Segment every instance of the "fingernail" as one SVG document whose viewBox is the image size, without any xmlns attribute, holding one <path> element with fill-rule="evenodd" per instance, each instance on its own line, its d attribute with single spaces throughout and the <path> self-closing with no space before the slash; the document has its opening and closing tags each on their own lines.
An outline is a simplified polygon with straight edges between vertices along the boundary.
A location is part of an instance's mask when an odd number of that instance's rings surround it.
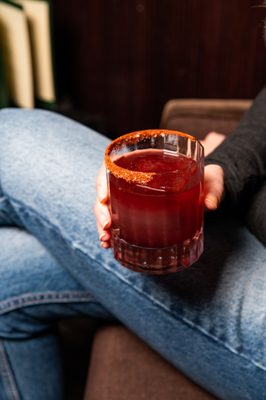
<svg viewBox="0 0 266 400">
<path fill-rule="evenodd" d="M 103 225 L 103 229 L 105 230 L 110 227 L 110 220 L 106 220 L 104 224 Z"/>
<path fill-rule="evenodd" d="M 100 245 L 101 247 L 106 249 L 109 248 L 109 243 L 107 242 L 101 242 Z"/>
<path fill-rule="evenodd" d="M 109 235 L 107 233 L 103 232 L 100 236 L 99 238 L 101 242 L 102 241 L 103 242 L 108 240 L 109 239 Z"/>
<path fill-rule="evenodd" d="M 216 209 L 218 206 L 218 201 L 216 197 L 212 196 L 207 196 L 205 200 L 205 204 L 206 202 L 212 209 Z"/>
</svg>

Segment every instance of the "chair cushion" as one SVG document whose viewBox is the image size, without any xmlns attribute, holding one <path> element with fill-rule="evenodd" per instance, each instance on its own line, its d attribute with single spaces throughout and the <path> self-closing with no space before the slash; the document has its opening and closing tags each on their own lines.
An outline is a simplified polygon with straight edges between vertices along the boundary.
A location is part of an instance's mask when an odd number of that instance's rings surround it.
<svg viewBox="0 0 266 400">
<path fill-rule="evenodd" d="M 190 380 L 177 370 L 127 329 L 121 325 L 109 325 L 101 328 L 96 334 L 94 341 L 86 390 L 84 400 L 145 400 L 149 399 L 156 400 L 210 400 L 215 398 Z"/>
</svg>

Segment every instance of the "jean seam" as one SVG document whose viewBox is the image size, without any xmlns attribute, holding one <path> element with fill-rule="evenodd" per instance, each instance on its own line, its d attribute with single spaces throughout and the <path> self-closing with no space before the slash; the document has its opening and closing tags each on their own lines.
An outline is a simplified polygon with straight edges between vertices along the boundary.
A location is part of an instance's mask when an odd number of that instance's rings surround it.
<svg viewBox="0 0 266 400">
<path fill-rule="evenodd" d="M 6 387 L 8 391 L 8 392 L 5 393 L 7 394 L 9 399 L 12 400 L 20 400 L 20 396 L 12 373 L 4 347 L 2 342 L 0 342 L 0 365 L 1 375 L 3 378 L 4 387 Z"/>
<path fill-rule="evenodd" d="M 195 324 L 195 323 L 179 314 L 174 313 L 162 303 L 157 300 L 148 294 L 132 284 L 116 271 L 110 268 L 105 265 L 105 269 L 109 271 L 122 281 L 144 297 L 148 298 L 150 300 L 154 303 L 161 307 L 164 311 L 168 313 L 171 318 L 176 319 L 182 321 L 189 326 L 194 328 L 198 330 L 198 332 L 223 346 L 228 350 L 234 354 L 246 360 L 252 364 L 257 368 L 266 371 L 266 366 L 265 366 L 242 353 L 237 350 L 224 341 L 213 335 L 200 326 Z M 31 207 L 26 205 L 22 202 L 15 199 L 10 196 L 9 198 L 11 202 L 17 203 L 18 206 L 22 207 L 25 212 L 32 215 L 36 218 L 36 217 L 43 223 L 51 230 L 62 239 L 74 250 L 78 250 L 84 256 L 89 259 L 98 266 L 102 266 L 98 261 L 90 256 L 82 247 L 79 243 L 72 242 L 64 236 L 58 227 L 54 225 L 48 220 Z"/>
<path fill-rule="evenodd" d="M 11 297 L 4 301 L 0 302 L 0 315 L 25 307 L 45 304 L 72 303 L 76 303 L 83 302 L 81 303 L 90 302 L 94 302 L 96 301 L 91 295 L 87 294 L 80 294 L 77 292 L 51 292 L 41 292 L 26 294 L 18 296 Z"/>
</svg>

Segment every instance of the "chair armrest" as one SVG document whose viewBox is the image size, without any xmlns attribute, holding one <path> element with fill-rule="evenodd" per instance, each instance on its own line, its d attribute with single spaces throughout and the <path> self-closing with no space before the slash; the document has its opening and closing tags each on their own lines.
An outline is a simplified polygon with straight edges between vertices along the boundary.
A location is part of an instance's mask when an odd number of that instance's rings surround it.
<svg viewBox="0 0 266 400">
<path fill-rule="evenodd" d="M 223 99 L 171 99 L 164 105 L 160 124 L 161 128 L 178 130 L 186 132 L 195 136 L 201 140 L 209 131 L 215 131 L 223 133 L 227 135 L 234 130 L 237 124 L 245 112 L 251 105 L 251 100 Z"/>
</svg>

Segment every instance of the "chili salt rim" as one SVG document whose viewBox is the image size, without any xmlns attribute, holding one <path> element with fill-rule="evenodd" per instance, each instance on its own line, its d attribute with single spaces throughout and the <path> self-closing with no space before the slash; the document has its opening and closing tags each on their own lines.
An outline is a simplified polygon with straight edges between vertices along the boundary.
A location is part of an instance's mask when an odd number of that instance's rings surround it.
<svg viewBox="0 0 266 400">
<path fill-rule="evenodd" d="M 162 136 L 166 134 L 181 136 L 188 138 L 191 140 L 199 143 L 202 148 L 201 143 L 193 136 L 183 132 L 173 130 L 161 129 L 150 129 L 146 130 L 132 132 L 119 137 L 110 143 L 107 147 L 105 153 L 104 159 L 106 167 L 116 178 L 124 179 L 128 182 L 134 183 L 145 184 L 149 182 L 156 173 L 157 172 L 148 172 L 132 171 L 128 169 L 118 166 L 115 162 L 111 160 L 110 155 L 113 150 L 119 147 L 121 141 L 130 145 L 136 144 L 146 138 Z"/>
</svg>

